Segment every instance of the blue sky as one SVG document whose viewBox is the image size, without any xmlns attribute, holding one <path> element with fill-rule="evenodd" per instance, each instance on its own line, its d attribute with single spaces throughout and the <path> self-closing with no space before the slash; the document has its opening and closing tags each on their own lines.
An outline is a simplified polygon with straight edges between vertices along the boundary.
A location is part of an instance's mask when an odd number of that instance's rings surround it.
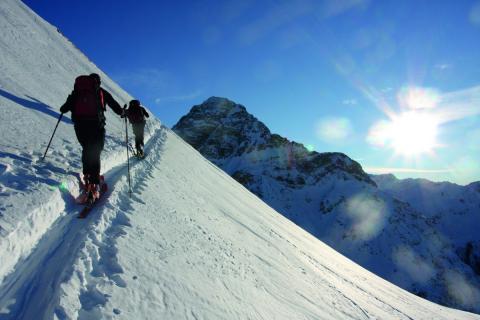
<svg viewBox="0 0 480 320">
<path fill-rule="evenodd" d="M 340 151 L 360 162 L 367 172 L 392 172 L 398 177 L 422 177 L 436 181 L 446 180 L 462 184 L 480 180 L 480 1 L 307 0 L 221 1 L 141 1 L 121 0 L 47 1 L 25 0 L 26 4 L 56 27 L 105 72 L 148 107 L 168 126 L 172 126 L 195 105 L 212 96 L 226 97 L 243 105 L 274 132 L 306 145 L 317 151 Z"/>
</svg>

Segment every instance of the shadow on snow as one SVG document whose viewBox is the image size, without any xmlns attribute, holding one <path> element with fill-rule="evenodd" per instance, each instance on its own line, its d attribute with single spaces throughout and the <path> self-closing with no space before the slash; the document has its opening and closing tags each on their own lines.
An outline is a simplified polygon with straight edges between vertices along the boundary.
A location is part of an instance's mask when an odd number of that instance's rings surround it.
<svg viewBox="0 0 480 320">
<path fill-rule="evenodd" d="M 59 112 L 55 111 L 49 106 L 43 103 L 37 99 L 29 96 L 27 96 L 30 100 L 18 97 L 4 90 L 0 89 L 0 95 L 24 107 L 44 113 L 57 119 L 59 118 L 60 114 Z M 63 117 L 61 121 L 68 124 L 72 124 L 72 121 L 70 119 Z"/>
</svg>

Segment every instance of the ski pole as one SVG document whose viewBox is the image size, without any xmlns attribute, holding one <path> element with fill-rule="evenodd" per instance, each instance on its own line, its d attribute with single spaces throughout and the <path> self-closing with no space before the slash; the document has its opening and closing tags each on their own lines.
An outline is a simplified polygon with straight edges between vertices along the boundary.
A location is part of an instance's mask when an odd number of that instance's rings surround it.
<svg viewBox="0 0 480 320">
<path fill-rule="evenodd" d="M 128 175 L 129 193 L 131 194 L 132 193 L 131 188 L 130 168 L 129 161 L 128 144 L 128 132 L 127 119 L 125 116 L 124 120 L 125 119 L 126 137 L 126 144 L 127 156 L 128 174 Z"/>
<path fill-rule="evenodd" d="M 56 124 L 55 128 L 48 144 L 44 154 L 41 160 L 43 161 L 45 158 L 49 148 L 54 136 L 58 126 L 63 116 L 63 113 L 61 113 Z"/>
</svg>

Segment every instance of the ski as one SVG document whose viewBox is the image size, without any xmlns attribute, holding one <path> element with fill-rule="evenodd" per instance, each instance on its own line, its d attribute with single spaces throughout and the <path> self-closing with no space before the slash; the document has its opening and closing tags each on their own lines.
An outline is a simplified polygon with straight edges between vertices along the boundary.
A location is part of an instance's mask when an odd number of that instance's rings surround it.
<svg viewBox="0 0 480 320">
<path fill-rule="evenodd" d="M 108 185 L 104 182 L 103 181 L 100 187 L 100 193 L 98 198 L 94 199 L 92 195 L 90 194 L 87 195 L 87 199 L 84 207 L 81 211 L 78 216 L 79 219 L 83 219 L 87 217 L 91 210 L 94 206 L 101 198 L 104 193 L 108 190 Z"/>
<path fill-rule="evenodd" d="M 145 154 L 143 153 L 144 154 L 135 153 L 134 155 L 137 159 L 141 159 L 140 160 L 145 158 Z"/>
<path fill-rule="evenodd" d="M 79 219 L 83 219 L 88 216 L 92 208 L 101 198 L 104 193 L 108 190 L 108 186 L 105 182 L 103 176 L 100 176 L 100 184 L 99 197 L 96 199 L 94 199 L 92 193 L 83 192 L 83 193 L 78 196 L 75 201 L 78 204 L 83 204 L 84 206 L 78 216 Z M 83 183 L 81 179 L 80 182 L 80 187 L 83 191 L 85 189 L 85 185 Z"/>
<path fill-rule="evenodd" d="M 138 152 L 137 151 L 135 147 L 130 143 L 128 143 L 128 148 L 132 154 L 136 159 L 144 159 L 145 157 L 145 153 L 141 154 Z"/>
<path fill-rule="evenodd" d="M 99 199 L 95 200 L 92 198 L 87 201 L 87 203 L 79 214 L 78 217 L 79 219 L 83 219 L 87 217 L 91 210 L 93 206 L 98 200 Z"/>
</svg>

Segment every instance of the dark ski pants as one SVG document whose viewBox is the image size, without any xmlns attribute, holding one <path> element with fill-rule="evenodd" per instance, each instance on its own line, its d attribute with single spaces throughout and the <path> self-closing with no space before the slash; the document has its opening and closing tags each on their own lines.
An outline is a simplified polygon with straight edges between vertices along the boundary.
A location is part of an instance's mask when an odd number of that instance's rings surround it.
<svg viewBox="0 0 480 320">
<path fill-rule="evenodd" d="M 135 136 L 135 146 L 137 151 L 139 150 L 143 150 L 144 142 L 144 132 L 145 122 L 141 122 L 143 123 L 136 123 L 132 124 L 132 128 Z"/>
<path fill-rule="evenodd" d="M 104 126 L 95 121 L 84 121 L 75 123 L 74 127 L 77 138 L 82 147 L 82 153 L 83 175 L 90 175 L 89 183 L 99 184 L 99 179 L 101 164 L 100 156 L 104 146 L 105 134 L 105 130 Z"/>
</svg>

